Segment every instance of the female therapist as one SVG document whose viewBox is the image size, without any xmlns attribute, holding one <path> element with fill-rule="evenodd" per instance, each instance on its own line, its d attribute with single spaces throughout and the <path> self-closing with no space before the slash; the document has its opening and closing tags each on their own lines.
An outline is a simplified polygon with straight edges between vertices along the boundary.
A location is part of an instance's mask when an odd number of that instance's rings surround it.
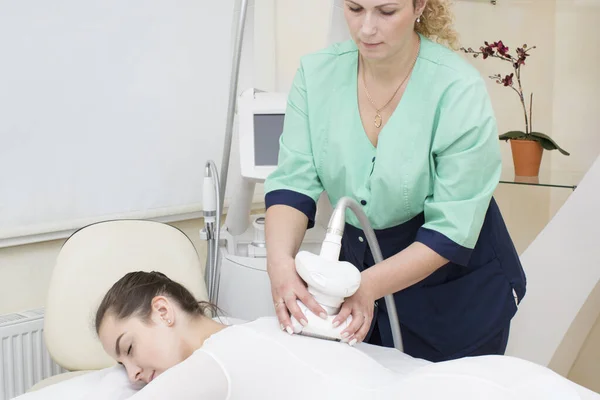
<svg viewBox="0 0 600 400">
<path fill-rule="evenodd" d="M 357 292 L 345 302 L 336 321 L 343 321 L 351 314 L 354 320 L 345 331 L 350 344 L 362 341 L 392 347 L 392 334 L 383 296 L 394 294 L 406 354 L 434 362 L 482 354 L 503 354 L 507 344 L 510 321 L 524 295 L 526 279 L 517 254 L 492 193 L 498 184 L 501 167 L 496 120 L 481 74 L 445 45 L 456 48 L 456 35 L 450 25 L 452 19 L 448 0 L 346 0 L 344 14 L 353 39 L 303 57 L 289 94 L 277 169 L 265 182 L 267 262 L 274 304 L 283 330 L 291 326 L 290 313 L 300 322 L 304 317 L 296 303 L 298 298 L 318 316 L 324 310 L 313 300 L 295 270 L 294 259 L 306 231 L 313 226 L 317 200 L 324 190 L 334 206 L 341 197 L 350 196 L 362 205 L 376 233 L 385 261 L 376 265 L 356 216 L 347 213 L 341 258 L 352 263 L 361 271 L 362 283 Z"/>
</svg>

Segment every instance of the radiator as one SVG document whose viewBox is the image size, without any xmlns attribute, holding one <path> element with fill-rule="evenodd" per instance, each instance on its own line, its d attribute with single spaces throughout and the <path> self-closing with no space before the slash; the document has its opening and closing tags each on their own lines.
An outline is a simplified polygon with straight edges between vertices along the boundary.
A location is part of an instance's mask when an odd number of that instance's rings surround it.
<svg viewBox="0 0 600 400">
<path fill-rule="evenodd" d="M 22 312 L 0 315 L 0 400 L 8 400 L 23 394 L 38 382 L 51 376 L 66 372 L 63 368 L 54 363 L 44 344 L 43 333 L 44 308 Z"/>
</svg>

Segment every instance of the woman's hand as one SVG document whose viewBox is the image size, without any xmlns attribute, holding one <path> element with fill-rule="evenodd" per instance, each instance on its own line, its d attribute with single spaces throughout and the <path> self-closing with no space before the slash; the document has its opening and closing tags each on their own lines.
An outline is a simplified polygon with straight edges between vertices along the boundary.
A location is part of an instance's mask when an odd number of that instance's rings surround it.
<svg viewBox="0 0 600 400">
<path fill-rule="evenodd" d="M 302 312 L 297 302 L 298 298 L 311 311 L 316 315 L 326 319 L 327 315 L 325 310 L 318 304 L 314 298 L 308 291 L 304 282 L 296 272 L 295 262 L 292 258 L 284 262 L 269 266 L 268 271 L 271 282 L 272 295 L 276 314 L 281 325 L 282 330 L 285 330 L 292 335 L 293 329 L 290 314 L 305 327 L 307 319 Z"/>
<path fill-rule="evenodd" d="M 373 319 L 375 298 L 370 291 L 367 282 L 361 282 L 361 285 L 354 295 L 346 299 L 343 304 L 338 315 L 333 321 L 335 328 L 352 314 L 352 320 L 348 327 L 341 332 L 344 341 L 348 342 L 352 346 L 358 342 L 362 342 L 368 333 Z"/>
</svg>

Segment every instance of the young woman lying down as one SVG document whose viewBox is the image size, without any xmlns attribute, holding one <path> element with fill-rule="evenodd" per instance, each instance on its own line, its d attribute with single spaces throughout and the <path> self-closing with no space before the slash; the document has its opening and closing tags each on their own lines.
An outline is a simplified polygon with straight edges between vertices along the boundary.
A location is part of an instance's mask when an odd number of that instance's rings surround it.
<svg viewBox="0 0 600 400">
<path fill-rule="evenodd" d="M 362 344 L 352 347 L 347 344 L 288 334 L 280 329 L 276 318 L 262 318 L 251 322 L 228 326 L 207 317 L 212 305 L 197 301 L 185 287 L 160 273 L 135 272 L 128 274 L 114 284 L 101 303 L 96 316 L 96 329 L 104 350 L 124 367 L 131 381 L 144 387 L 129 398 L 133 400 L 156 399 L 318 399 L 462 399 L 591 399 L 600 397 L 546 369 L 525 361 L 503 356 L 472 357 L 437 364 L 412 358 L 394 349 Z"/>
</svg>

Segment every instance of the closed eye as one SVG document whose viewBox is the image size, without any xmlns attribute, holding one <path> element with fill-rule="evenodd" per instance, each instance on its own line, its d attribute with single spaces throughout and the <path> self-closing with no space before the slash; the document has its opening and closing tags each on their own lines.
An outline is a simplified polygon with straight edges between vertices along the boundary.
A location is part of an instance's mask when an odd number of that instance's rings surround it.
<svg viewBox="0 0 600 400">
<path fill-rule="evenodd" d="M 132 345 L 130 345 L 128 349 L 127 354 L 129 356 L 132 350 Z"/>
</svg>

